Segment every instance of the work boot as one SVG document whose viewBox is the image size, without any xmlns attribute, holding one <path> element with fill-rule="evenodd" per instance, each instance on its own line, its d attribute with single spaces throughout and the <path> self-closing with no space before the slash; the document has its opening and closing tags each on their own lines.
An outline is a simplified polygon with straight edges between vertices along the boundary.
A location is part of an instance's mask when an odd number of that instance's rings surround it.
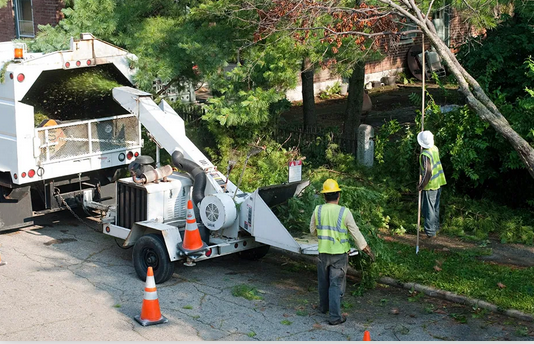
<svg viewBox="0 0 534 344">
<path fill-rule="evenodd" d="M 341 319 L 340 319 L 333 321 L 331 321 L 327 322 L 331 325 L 336 325 L 341 324 L 345 322 L 347 320 L 345 316 L 342 316 Z"/>
</svg>

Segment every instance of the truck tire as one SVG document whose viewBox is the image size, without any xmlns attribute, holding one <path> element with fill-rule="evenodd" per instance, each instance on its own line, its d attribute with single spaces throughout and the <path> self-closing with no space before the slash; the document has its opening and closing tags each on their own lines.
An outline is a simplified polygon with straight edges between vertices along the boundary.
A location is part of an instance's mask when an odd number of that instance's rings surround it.
<svg viewBox="0 0 534 344">
<path fill-rule="evenodd" d="M 238 253 L 241 258 L 248 260 L 258 260 L 264 257 L 268 252 L 270 248 L 270 246 L 269 245 L 266 245 L 244 251 L 242 251 Z"/>
<path fill-rule="evenodd" d="M 170 261 L 170 259 L 165 245 L 162 236 L 157 234 L 148 234 L 141 237 L 134 245 L 132 256 L 134 267 L 139 278 L 144 281 L 146 280 L 147 270 L 150 265 L 153 269 L 156 284 L 162 283 L 170 279 L 174 271 L 174 263 Z"/>
</svg>

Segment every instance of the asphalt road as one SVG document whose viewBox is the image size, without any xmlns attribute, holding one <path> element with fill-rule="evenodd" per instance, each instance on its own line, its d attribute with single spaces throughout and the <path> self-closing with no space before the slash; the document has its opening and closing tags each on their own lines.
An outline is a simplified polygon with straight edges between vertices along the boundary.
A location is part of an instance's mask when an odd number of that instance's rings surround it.
<svg viewBox="0 0 534 344">
<path fill-rule="evenodd" d="M 106 341 L 289 340 L 361 340 L 365 330 L 370 331 L 372 340 L 534 340 L 534 325 L 491 313 L 475 312 L 472 308 L 420 295 L 415 295 L 406 290 L 382 286 L 361 296 L 351 295 L 357 281 L 350 279 L 344 303 L 348 319 L 346 323 L 336 326 L 327 325 L 326 316 L 318 312 L 315 267 L 307 261 L 300 260 L 279 250 L 273 250 L 261 261 L 245 261 L 234 255 L 198 263 L 194 268 L 177 264 L 172 279 L 157 286 L 161 313 L 170 320 L 165 324 L 143 327 L 133 319 L 140 314 L 145 284 L 137 278 L 131 262 L 131 249 L 125 250 L 118 247 L 114 238 L 95 232 L 65 212 L 49 215 L 39 220 L 43 225 L 0 234 L 0 257 L 8 264 L 0 267 L 0 341 L 26 341 L 30 340 L 67 341 L 75 340 Z M 231 293 L 235 288 L 243 285 L 256 289 L 259 300 L 249 300 Z"/>
</svg>

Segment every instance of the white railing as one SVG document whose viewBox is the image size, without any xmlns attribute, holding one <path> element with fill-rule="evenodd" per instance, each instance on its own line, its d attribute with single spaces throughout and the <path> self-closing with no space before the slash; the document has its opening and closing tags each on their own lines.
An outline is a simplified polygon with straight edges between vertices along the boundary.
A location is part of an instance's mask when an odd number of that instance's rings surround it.
<svg viewBox="0 0 534 344">
<path fill-rule="evenodd" d="M 44 127 L 35 128 L 36 132 L 36 136 L 39 140 L 39 152 L 38 156 L 41 164 L 97 155 L 139 147 L 141 142 L 139 123 L 137 117 L 133 115 L 124 115 L 91 120 L 79 121 Z"/>
</svg>

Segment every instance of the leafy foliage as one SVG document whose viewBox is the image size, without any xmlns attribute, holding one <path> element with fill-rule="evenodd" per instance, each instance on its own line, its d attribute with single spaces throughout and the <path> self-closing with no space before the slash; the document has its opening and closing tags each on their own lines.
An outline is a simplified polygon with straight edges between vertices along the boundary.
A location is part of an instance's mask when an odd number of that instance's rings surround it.
<svg viewBox="0 0 534 344">
<path fill-rule="evenodd" d="M 123 114 L 124 110 L 113 100 L 111 90 L 115 87 L 121 86 L 115 70 L 99 66 L 94 68 L 86 69 L 74 69 L 66 71 L 45 71 L 43 76 L 38 79 L 24 97 L 23 102 L 34 106 L 36 111 L 50 118 L 59 120 L 96 118 L 118 114 Z M 54 80 L 53 84 L 45 81 Z"/>
<path fill-rule="evenodd" d="M 417 145 L 415 128 L 409 126 L 401 127 L 396 119 L 387 122 L 376 132 L 375 139 L 375 158 L 379 169 L 385 169 L 387 174 L 390 166 L 394 163 L 397 167 L 396 174 L 394 178 L 402 183 L 409 181 L 416 181 L 418 172 L 417 165 L 412 162 L 417 161 L 417 157 L 420 151 L 418 143 Z"/>
<path fill-rule="evenodd" d="M 514 17 L 507 17 L 505 21 L 496 28 L 488 31 L 485 38 L 474 38 L 459 50 L 458 59 L 471 75 L 476 75 L 477 79 L 488 93 L 499 92 L 506 100 L 514 102 L 517 97 L 523 97 L 525 87 L 534 88 L 534 79 L 525 79 L 525 73 L 524 62 L 534 50 L 534 28 L 529 24 L 529 19 L 517 13 Z"/>
<path fill-rule="evenodd" d="M 262 300 L 263 298 L 259 293 L 256 287 L 244 284 L 233 286 L 231 291 L 233 296 L 236 297 L 242 297 L 248 300 Z"/>
<path fill-rule="evenodd" d="M 441 215 L 443 232 L 451 235 L 479 240 L 486 239 L 490 237 L 497 237 L 504 243 L 518 242 L 531 245 L 534 243 L 534 227 L 530 225 L 534 219 L 532 212 L 498 205 L 494 202 L 486 199 L 478 200 L 474 200 L 467 196 L 455 196 L 448 193 L 444 193 L 443 202 L 444 206 Z"/>
<path fill-rule="evenodd" d="M 334 97 L 339 95 L 341 91 L 341 86 L 339 82 L 335 82 L 332 86 L 327 86 L 325 90 L 320 92 L 319 94 L 319 98 L 324 100 L 333 98 Z"/>
</svg>

